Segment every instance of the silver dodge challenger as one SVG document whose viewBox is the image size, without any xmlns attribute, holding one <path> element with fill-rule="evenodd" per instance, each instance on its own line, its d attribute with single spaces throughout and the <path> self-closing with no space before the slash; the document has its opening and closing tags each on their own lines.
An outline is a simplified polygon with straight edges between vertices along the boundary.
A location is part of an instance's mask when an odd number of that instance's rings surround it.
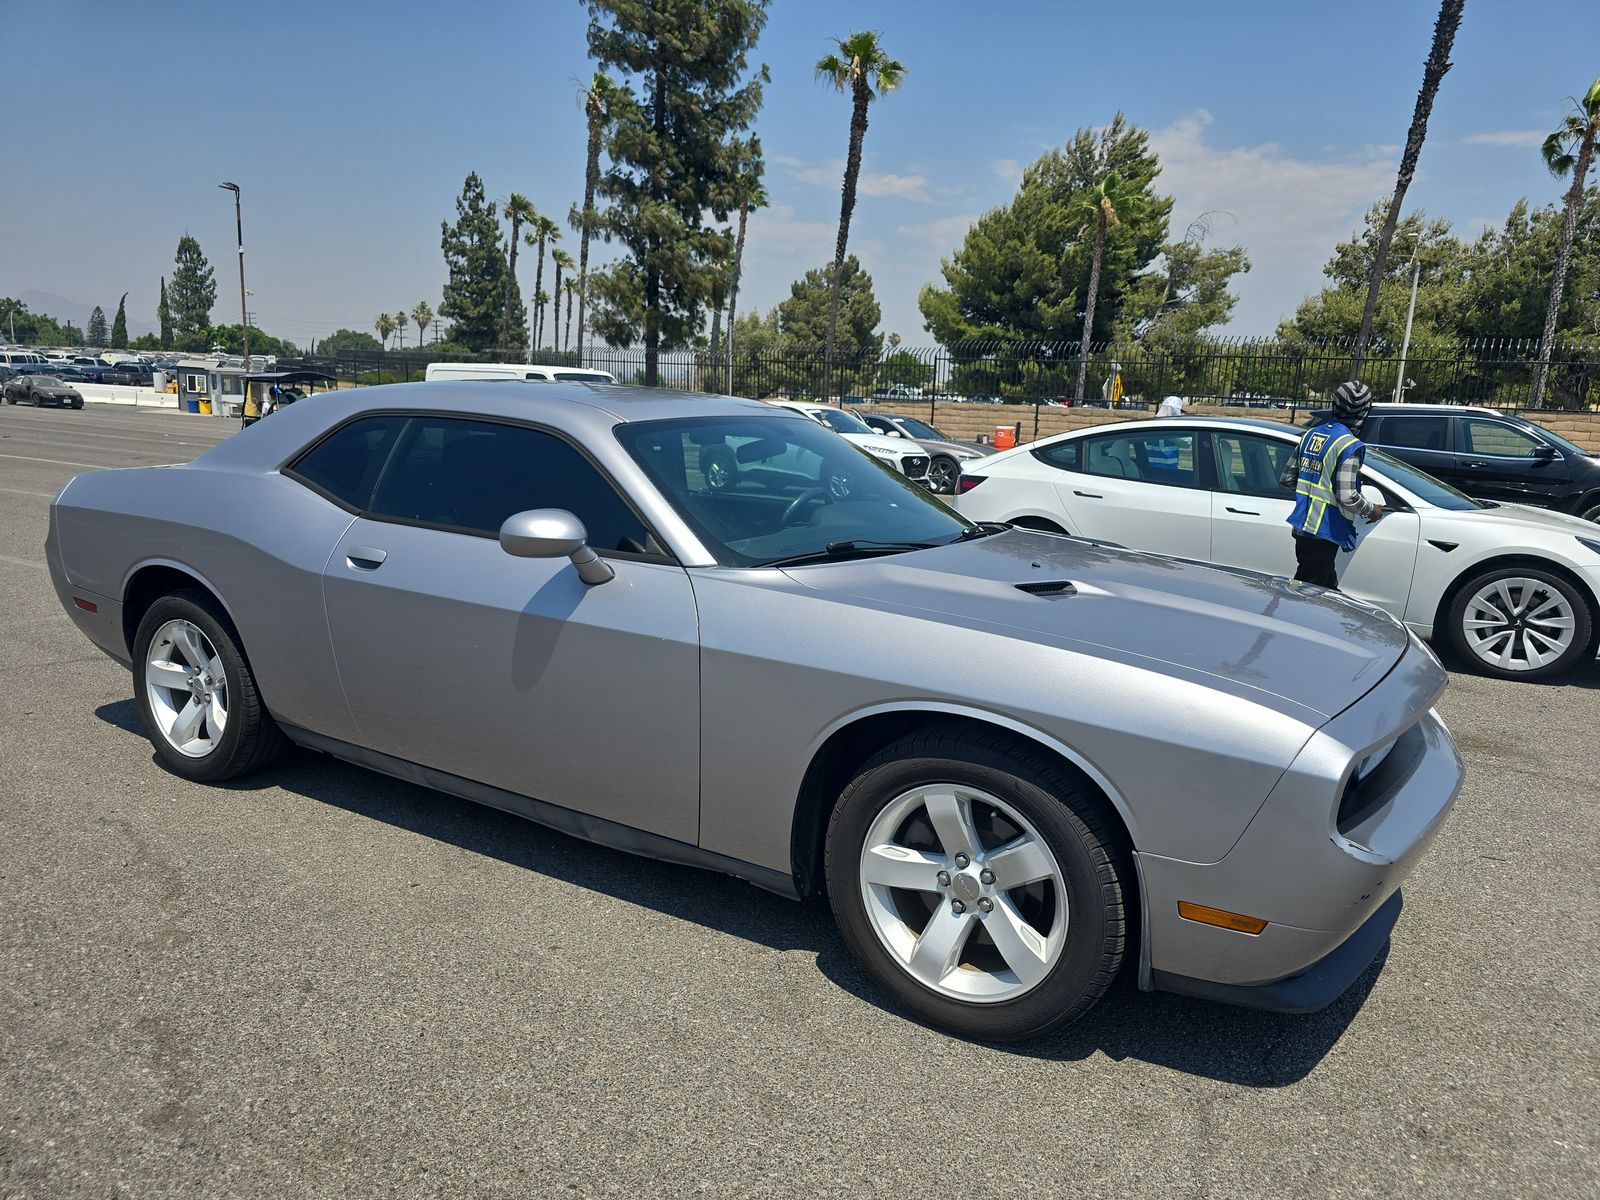
<svg viewBox="0 0 1600 1200">
<path fill-rule="evenodd" d="M 1462 781 L 1462 763 L 1433 706 L 1447 678 L 1432 654 L 1387 615 L 1315 588 L 1087 541 L 971 522 L 813 421 L 757 402 L 627 387 L 462 382 L 396 385 L 332 394 L 279 411 L 182 466 L 83 473 L 54 499 L 46 555 L 62 605 L 90 641 L 132 670 L 135 697 L 160 763 L 188 780 L 221 781 L 266 767 L 291 742 L 627 851 L 718 870 L 797 898 L 826 892 L 844 938 L 867 972 L 912 1015 L 965 1036 L 997 1040 L 1033 1036 L 1085 1013 L 1126 963 L 1139 985 L 1282 1011 L 1310 1011 L 1336 998 L 1378 954 L 1400 914 L 1400 884 L 1441 825 Z"/>
</svg>

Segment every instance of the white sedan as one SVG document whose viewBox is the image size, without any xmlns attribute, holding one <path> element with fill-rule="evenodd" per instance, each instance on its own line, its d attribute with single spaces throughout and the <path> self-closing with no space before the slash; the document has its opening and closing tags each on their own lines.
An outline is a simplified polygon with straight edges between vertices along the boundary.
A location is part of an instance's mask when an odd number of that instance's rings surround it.
<svg viewBox="0 0 1600 1200">
<path fill-rule="evenodd" d="M 1445 635 L 1475 665 L 1490 674 L 1522 679 L 1549 677 L 1595 655 L 1594 632 L 1600 625 L 1600 533 L 1591 522 L 1541 509 L 1476 501 L 1413 467 L 1369 447 L 1362 484 L 1381 493 L 1387 513 L 1377 525 L 1359 524 L 1359 545 L 1337 557 L 1341 591 L 1389 611 L 1423 637 Z M 956 505 L 969 518 L 1111 541 L 1133 548 L 1284 576 L 1293 575 L 1296 560 L 1287 521 L 1294 498 L 1277 480 L 1304 431 L 1275 422 L 1225 418 L 1179 418 L 1103 425 L 1039 441 L 985 459 L 961 479 Z"/>
<path fill-rule="evenodd" d="M 864 451 L 894 467 L 907 477 L 927 485 L 931 455 L 917 443 L 898 438 L 891 438 L 874 430 L 853 413 L 821 403 L 798 401 L 768 400 L 768 404 L 797 412 L 829 428 Z"/>
</svg>

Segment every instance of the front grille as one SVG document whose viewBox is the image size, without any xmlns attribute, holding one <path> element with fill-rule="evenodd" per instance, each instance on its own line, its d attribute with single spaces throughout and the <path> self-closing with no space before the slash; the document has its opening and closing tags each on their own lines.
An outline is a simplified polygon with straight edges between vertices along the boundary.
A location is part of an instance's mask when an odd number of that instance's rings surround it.
<svg viewBox="0 0 1600 1200">
<path fill-rule="evenodd" d="M 927 456 L 907 456 L 902 459 L 904 473 L 911 478 L 918 478 L 926 474 L 930 460 Z"/>
</svg>

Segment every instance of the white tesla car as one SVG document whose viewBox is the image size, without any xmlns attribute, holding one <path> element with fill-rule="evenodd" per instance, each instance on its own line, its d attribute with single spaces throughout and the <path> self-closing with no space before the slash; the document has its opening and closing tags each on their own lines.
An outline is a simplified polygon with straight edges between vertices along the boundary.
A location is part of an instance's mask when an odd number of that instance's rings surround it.
<svg viewBox="0 0 1600 1200">
<path fill-rule="evenodd" d="M 1538 508 L 1476 501 L 1402 461 L 1368 448 L 1363 485 L 1381 492 L 1387 515 L 1376 525 L 1362 524 L 1356 550 L 1339 554 L 1337 568 L 1342 592 L 1387 610 L 1425 638 L 1447 634 L 1458 650 L 1486 673 L 1521 679 L 1547 678 L 1595 655 L 1594 634 L 1600 623 L 1600 532 L 1592 522 Z M 961 478 L 956 505 L 970 518 L 1111 541 L 1139 549 L 1287 577 L 1296 567 L 1288 520 L 1294 495 L 1278 484 L 1279 473 L 1305 431 L 1275 422 L 1230 418 L 1178 418 L 1103 425 L 1043 440 L 986 458 Z"/>
</svg>

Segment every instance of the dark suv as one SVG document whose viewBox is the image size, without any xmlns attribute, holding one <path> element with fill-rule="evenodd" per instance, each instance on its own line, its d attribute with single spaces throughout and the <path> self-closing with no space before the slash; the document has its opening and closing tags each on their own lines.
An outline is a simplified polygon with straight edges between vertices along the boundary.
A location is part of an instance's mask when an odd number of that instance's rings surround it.
<svg viewBox="0 0 1600 1200">
<path fill-rule="evenodd" d="M 1424 404 L 1376 404 L 1363 432 L 1363 440 L 1480 499 L 1546 507 L 1600 522 L 1600 458 L 1526 419 L 1483 408 Z M 1319 411 L 1312 414 L 1312 424 L 1327 418 L 1327 412 Z"/>
</svg>

